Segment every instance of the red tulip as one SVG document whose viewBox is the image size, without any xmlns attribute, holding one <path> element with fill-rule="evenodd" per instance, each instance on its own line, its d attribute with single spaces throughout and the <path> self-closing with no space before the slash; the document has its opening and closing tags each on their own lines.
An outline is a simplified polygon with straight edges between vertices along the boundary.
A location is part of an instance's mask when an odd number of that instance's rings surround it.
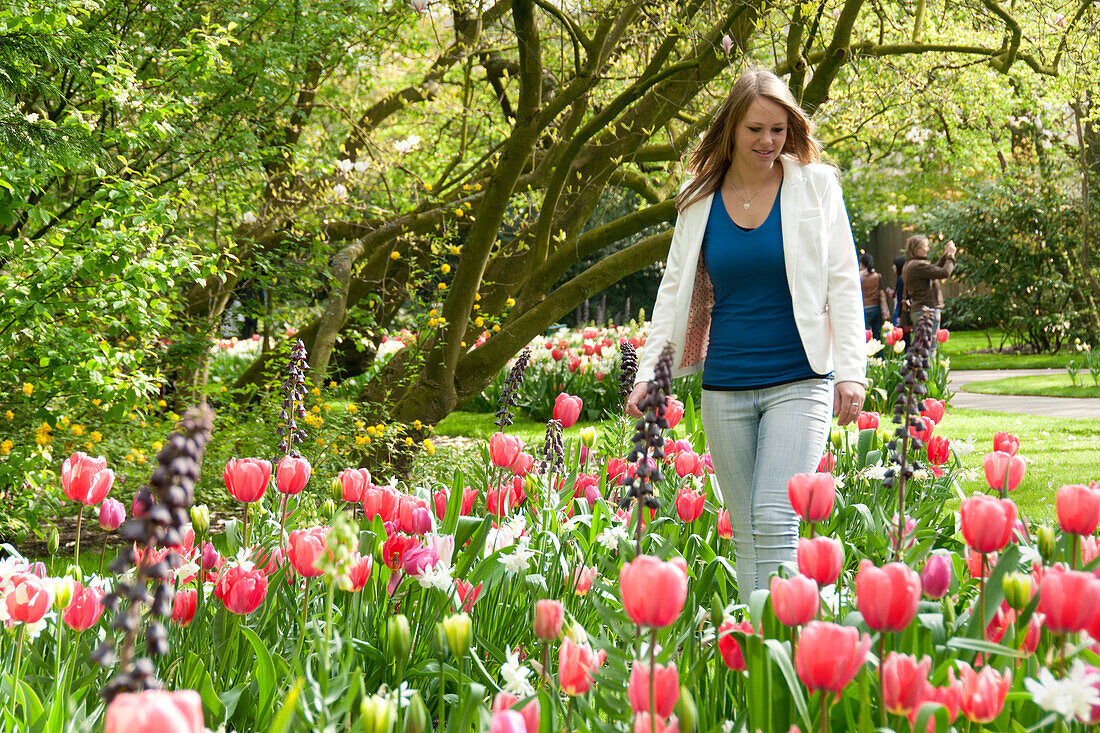
<svg viewBox="0 0 1100 733">
<path fill-rule="evenodd" d="M 371 484 L 371 476 L 367 468 L 349 468 L 341 472 L 337 477 L 341 484 L 343 501 L 357 503 L 363 501 L 367 489 Z"/>
<path fill-rule="evenodd" d="M 929 463 L 935 466 L 941 466 L 946 463 L 950 456 L 950 441 L 940 436 L 934 436 L 929 439 L 926 448 L 926 452 Z"/>
<path fill-rule="evenodd" d="M 943 597 L 950 587 L 952 576 L 952 565 L 949 557 L 941 554 L 933 554 L 927 558 L 921 573 L 921 586 L 923 594 L 930 599 L 938 599 Z"/>
<path fill-rule="evenodd" d="M 1100 604 L 1100 581 L 1090 572 L 1066 570 L 1058 565 L 1047 569 L 1043 574 L 1039 589 L 1038 612 L 1044 615 L 1047 628 L 1052 632 L 1057 634 L 1074 633 L 1084 630 L 1090 623 L 1097 608 Z"/>
<path fill-rule="evenodd" d="M 929 398 L 924 400 L 920 411 L 920 415 L 931 419 L 934 424 L 938 425 L 943 419 L 946 409 L 946 404 L 944 400 L 936 400 Z"/>
<path fill-rule="evenodd" d="M 674 466 L 678 476 L 683 477 L 692 475 L 702 477 L 705 472 L 705 465 L 700 455 L 690 451 L 682 451 L 676 454 Z"/>
<path fill-rule="evenodd" d="M 935 424 L 930 418 L 923 416 L 910 418 L 909 435 L 923 443 L 927 443 L 935 428 Z"/>
<path fill-rule="evenodd" d="M 664 412 L 664 417 L 668 424 L 669 429 L 675 428 L 681 421 L 684 414 L 684 404 L 676 398 L 669 397 Z"/>
<path fill-rule="evenodd" d="M 1084 485 L 1067 485 L 1059 488 L 1056 497 L 1056 511 L 1059 525 L 1064 532 L 1085 536 L 1092 535 L 1100 524 L 1100 491 L 1095 491 Z"/>
<path fill-rule="evenodd" d="M 1021 649 L 1029 655 L 1034 654 L 1037 649 L 1042 630 L 1043 622 L 1042 614 L 1034 613 L 1029 620 L 1024 640 Z"/>
<path fill-rule="evenodd" d="M 993 643 L 999 643 L 1003 638 L 1009 627 L 1015 625 L 1016 615 L 1015 610 L 1010 607 L 1006 601 L 1002 601 L 984 631 L 984 638 Z"/>
<path fill-rule="evenodd" d="M 283 457 L 279 462 L 276 468 L 276 489 L 283 494 L 299 494 L 303 489 L 311 476 L 311 466 L 308 460 L 303 457 L 288 456 Z"/>
<path fill-rule="evenodd" d="M 202 703 L 199 694 L 193 690 L 166 691 L 162 690 L 147 690 L 137 693 L 123 693 L 116 695 L 107 708 L 105 719 L 105 733 L 203 733 L 204 729 Z"/>
<path fill-rule="evenodd" d="M 653 666 L 654 706 L 657 716 L 661 719 L 667 719 L 672 713 L 680 693 L 678 670 L 674 662 L 666 666 L 658 664 Z M 651 676 L 649 663 L 641 661 L 635 661 L 632 667 L 628 685 L 628 697 L 633 713 L 653 712 L 650 708 L 650 684 Z"/>
<path fill-rule="evenodd" d="M 1026 470 L 1026 463 L 1023 458 L 1004 451 L 997 451 L 983 456 L 983 466 L 988 486 L 998 492 L 1004 489 L 1011 491 L 1018 487 L 1021 482 Z"/>
<path fill-rule="evenodd" d="M 248 569 L 240 565 L 234 565 L 223 573 L 215 585 L 215 596 L 221 600 L 229 611 L 238 615 L 245 615 L 257 609 L 263 602 L 266 597 L 268 588 L 267 578 L 263 570 L 257 567 Z"/>
<path fill-rule="evenodd" d="M 372 571 L 373 563 L 371 555 L 362 556 L 357 552 L 352 555 L 352 566 L 349 574 L 348 581 L 350 586 L 348 590 L 355 592 L 361 591 L 365 586 L 369 580 Z"/>
<path fill-rule="evenodd" d="M 223 472 L 223 476 L 228 493 L 237 500 L 243 503 L 253 502 L 263 497 L 270 480 L 272 467 L 269 461 L 251 458 L 230 459 L 227 463 Z"/>
<path fill-rule="evenodd" d="M 4 584 L 0 587 L 4 592 L 0 594 L 5 603 L 9 617 L 13 622 L 26 623 L 36 623 L 42 619 L 49 607 L 51 601 L 50 596 L 42 582 L 37 576 L 29 573 L 18 572 L 11 575 Z"/>
<path fill-rule="evenodd" d="M 102 501 L 112 487 L 114 479 L 114 471 L 106 467 L 106 458 L 102 457 L 93 458 L 81 452 L 76 452 L 63 462 L 61 479 L 64 492 L 69 499 L 88 506 L 95 505 Z"/>
<path fill-rule="evenodd" d="M 994 451 L 1006 452 L 1010 455 L 1016 455 L 1020 446 L 1020 441 L 1018 437 L 1006 432 L 1000 431 L 995 434 L 993 442 Z"/>
<path fill-rule="evenodd" d="M 831 473 L 835 468 L 836 464 L 836 460 L 835 456 L 829 453 L 825 453 L 820 459 L 816 469 L 816 473 Z"/>
<path fill-rule="evenodd" d="M 997 553 L 987 553 L 984 557 L 984 569 L 983 566 L 983 555 L 967 547 L 965 550 L 965 561 L 971 577 L 976 579 L 980 577 L 984 577 L 988 578 L 990 573 L 997 562 Z"/>
<path fill-rule="evenodd" d="M 835 498 L 835 479 L 830 473 L 799 473 L 790 478 L 787 485 L 789 500 L 796 513 L 804 520 L 810 522 L 817 522 L 825 520 L 832 511 Z"/>
<path fill-rule="evenodd" d="M 184 588 L 177 591 L 173 602 L 173 606 L 171 616 L 171 622 L 181 627 L 186 627 L 192 622 L 197 610 L 197 590 L 189 588 Z"/>
<path fill-rule="evenodd" d="M 687 591 L 687 579 L 686 564 L 682 557 L 676 557 L 667 563 L 649 555 L 639 555 L 635 560 L 622 566 L 620 574 L 620 584 L 624 611 L 636 625 L 657 628 L 662 628 L 674 622 L 683 609 Z"/>
<path fill-rule="evenodd" d="M 369 521 L 380 516 L 383 522 L 396 520 L 397 516 L 397 509 L 399 498 L 398 492 L 392 487 L 387 485 L 377 486 L 372 485 L 366 489 L 363 501 L 365 518 Z"/>
<path fill-rule="evenodd" d="M 541 720 L 540 704 L 538 698 L 534 698 L 518 711 L 524 721 L 525 733 L 538 733 Z M 519 702 L 519 698 L 510 693 L 502 691 L 495 696 L 493 707 L 494 713 L 511 709 Z"/>
<path fill-rule="evenodd" d="M 556 397 L 553 413 L 553 417 L 561 423 L 563 429 L 568 428 L 575 424 L 578 420 L 583 406 L 583 401 L 580 397 L 572 396 L 562 392 Z"/>
<path fill-rule="evenodd" d="M 534 466 L 534 460 L 533 456 L 525 452 L 521 452 L 518 457 L 515 464 L 511 467 L 511 471 L 517 476 L 526 477 Z"/>
<path fill-rule="evenodd" d="M 561 601 L 550 599 L 542 599 L 536 602 L 535 610 L 534 631 L 537 638 L 545 642 L 556 640 L 561 635 L 564 619 L 564 606 Z"/>
<path fill-rule="evenodd" d="M 675 502 L 677 513 L 681 521 L 686 523 L 693 522 L 701 516 L 704 510 L 705 498 L 705 494 L 685 488 L 678 493 Z"/>
<path fill-rule="evenodd" d="M 628 465 L 625 460 L 617 458 L 612 458 L 608 460 L 606 471 L 609 484 L 614 485 L 618 484 L 620 479 L 627 473 Z"/>
<path fill-rule="evenodd" d="M 596 567 L 580 565 L 574 570 L 574 594 L 578 596 L 585 596 L 590 590 L 597 573 Z"/>
<path fill-rule="evenodd" d="M 124 505 L 118 500 L 109 497 L 104 499 L 99 509 L 98 516 L 100 527 L 107 531 L 112 531 L 118 528 L 125 519 L 126 514 Z"/>
<path fill-rule="evenodd" d="M 821 587 L 835 582 L 839 576 L 843 566 L 844 558 L 843 545 L 834 538 L 823 536 L 812 538 L 800 538 L 796 555 L 799 572 L 805 576 L 814 580 Z"/>
<path fill-rule="evenodd" d="M 502 468 L 510 468 L 516 464 L 523 448 L 523 444 L 518 436 L 506 434 L 498 431 L 490 439 L 489 447 L 491 463 Z"/>
<path fill-rule="evenodd" d="M 653 719 L 650 713 L 643 712 L 637 713 L 634 720 L 633 733 L 679 733 L 678 722 L 677 716 L 673 716 L 666 721 L 659 718 Z"/>
<path fill-rule="evenodd" d="M 320 576 L 323 572 L 316 564 L 320 558 L 326 554 L 327 550 L 326 543 L 329 527 L 322 526 L 312 528 L 295 530 L 290 533 L 287 545 L 287 556 L 295 571 L 302 577 L 308 578 Z"/>
<path fill-rule="evenodd" d="M 925 656 L 918 661 L 915 656 L 899 654 L 891 651 L 881 665 L 880 672 L 882 679 L 883 701 L 887 711 L 895 715 L 906 715 L 920 707 L 931 665 L 931 657 Z"/>
<path fill-rule="evenodd" d="M 567 694 L 573 696 L 583 695 L 591 688 L 595 671 L 602 665 L 606 655 L 602 650 L 597 653 L 593 651 L 587 642 L 574 643 L 567 635 L 560 646 L 558 663 L 560 688 Z"/>
<path fill-rule="evenodd" d="M 808 689 L 839 693 L 852 681 L 864 663 L 871 644 L 871 638 L 853 627 L 818 621 L 812 621 L 802 629 L 796 653 L 795 666 L 799 678 Z"/>
<path fill-rule="evenodd" d="M 960 512 L 963 536 L 968 546 L 979 553 L 988 553 L 1002 550 L 1010 539 L 1014 528 L 1017 512 L 1015 504 L 1009 499 L 1003 500 L 980 494 L 966 499 L 961 503 Z"/>
<path fill-rule="evenodd" d="M 945 343 L 949 339 L 950 333 L 948 329 L 941 328 L 937 330 L 935 335 L 937 342 L 941 343 Z"/>
<path fill-rule="evenodd" d="M 87 630 L 97 623 L 104 611 L 102 600 L 105 594 L 102 590 L 96 587 L 86 587 L 75 581 L 71 601 L 62 613 L 62 621 L 72 629 L 79 632 Z"/>
<path fill-rule="evenodd" d="M 880 424 L 880 417 L 878 413 L 874 412 L 861 411 L 858 416 L 857 421 L 857 426 L 859 430 L 872 429 L 877 429 Z"/>
<path fill-rule="evenodd" d="M 718 513 L 716 524 L 716 529 L 718 536 L 724 539 L 731 539 L 733 535 L 731 523 L 728 511 L 724 509 Z"/>
<path fill-rule="evenodd" d="M 734 671 L 744 671 L 746 666 L 742 651 L 737 639 L 735 632 L 750 635 L 755 632 L 749 621 L 744 621 L 737 623 L 731 620 L 726 620 L 721 625 L 718 631 L 718 646 L 721 657 L 728 668 Z"/>
<path fill-rule="evenodd" d="M 947 713 L 947 720 L 949 725 L 955 721 L 959 711 L 961 700 L 961 684 L 956 678 L 954 668 L 948 667 L 948 684 L 941 687 L 936 687 L 925 681 L 922 686 L 921 697 L 917 705 L 907 715 L 912 729 L 915 725 L 921 706 L 927 703 L 944 707 Z M 936 726 L 934 719 L 929 719 L 927 733 L 934 733 Z"/>
<path fill-rule="evenodd" d="M 522 480 L 515 476 L 515 480 L 509 480 L 503 483 L 498 487 L 489 489 L 487 493 L 486 511 L 490 514 L 497 516 L 505 516 L 518 507 L 521 501 L 520 491 L 521 493 Z"/>
<path fill-rule="evenodd" d="M 1012 672 L 1010 668 L 1002 674 L 990 666 L 983 667 L 980 672 L 976 672 L 964 662 L 959 662 L 961 677 L 961 710 L 968 719 L 980 723 L 990 723 L 999 716 L 1003 708 L 1007 693 L 1011 686 Z"/>
<path fill-rule="evenodd" d="M 900 631 L 906 628 L 915 616 L 921 595 L 920 579 L 917 573 L 902 563 L 889 563 L 878 569 L 870 560 L 864 559 L 860 564 L 856 579 L 857 606 L 868 626 L 877 631 Z"/>
<path fill-rule="evenodd" d="M 780 622 L 787 626 L 800 626 L 806 624 L 816 616 L 820 603 L 819 590 L 815 581 L 803 575 L 796 575 L 788 579 L 773 575 L 770 580 L 770 590 L 773 611 Z"/>
</svg>

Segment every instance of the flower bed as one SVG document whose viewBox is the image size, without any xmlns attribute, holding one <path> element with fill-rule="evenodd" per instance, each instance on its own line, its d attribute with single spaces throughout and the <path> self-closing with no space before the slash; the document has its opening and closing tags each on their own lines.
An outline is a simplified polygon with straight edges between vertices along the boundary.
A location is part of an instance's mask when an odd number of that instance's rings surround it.
<svg viewBox="0 0 1100 733">
<path fill-rule="evenodd" d="M 818 474 L 797 475 L 788 486 L 792 504 L 805 521 L 796 562 L 739 604 L 727 513 L 716 500 L 697 414 L 667 401 L 668 382 L 653 392 L 648 422 L 671 430 L 659 438 L 622 422 L 563 443 L 553 422 L 543 446 L 525 446 L 504 430 L 448 485 L 407 486 L 358 468 L 322 474 L 295 452 L 296 416 L 311 399 L 290 371 L 281 461 L 230 460 L 223 473 L 227 492 L 244 512 L 212 543 L 208 510 L 185 511 L 208 430 L 201 415 L 191 415 L 159 452 L 151 486 L 125 524 L 108 501 L 114 478 L 102 461 L 70 457 L 57 493 L 82 506 L 100 504 L 100 521 L 136 543 L 102 576 L 48 577 L 41 565 L 13 555 L 0 562 L 0 617 L 7 630 L 0 661 L 4 730 L 134 729 L 155 714 L 184 730 L 197 730 L 196 713 L 211 729 L 256 730 L 650 730 L 937 730 L 1082 729 L 1100 720 L 1099 634 L 1100 483 L 1062 487 L 1056 498 L 1059 528 L 1032 526 L 1007 497 L 1026 469 L 1019 440 L 999 433 L 984 463 L 990 493 L 958 498 L 957 459 L 935 432 L 949 410 L 920 395 L 927 339 L 899 362 L 901 427 L 869 412 L 854 427 L 835 430 Z M 573 400 L 557 399 L 557 418 L 569 422 L 580 412 Z M 162 684 L 177 696 L 126 693 Z M 945 508 L 961 498 L 959 517 Z"/>
</svg>

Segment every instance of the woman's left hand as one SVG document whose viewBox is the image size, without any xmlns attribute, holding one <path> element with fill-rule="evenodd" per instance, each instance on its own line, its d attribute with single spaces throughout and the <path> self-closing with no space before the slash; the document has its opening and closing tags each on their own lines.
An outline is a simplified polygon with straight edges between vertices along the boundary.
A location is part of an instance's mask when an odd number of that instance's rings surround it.
<svg viewBox="0 0 1100 733">
<path fill-rule="evenodd" d="M 834 405 L 834 414 L 838 419 L 838 425 L 843 426 L 855 421 L 862 410 L 865 397 L 865 389 L 859 382 L 849 381 L 842 381 L 835 384 Z"/>
</svg>

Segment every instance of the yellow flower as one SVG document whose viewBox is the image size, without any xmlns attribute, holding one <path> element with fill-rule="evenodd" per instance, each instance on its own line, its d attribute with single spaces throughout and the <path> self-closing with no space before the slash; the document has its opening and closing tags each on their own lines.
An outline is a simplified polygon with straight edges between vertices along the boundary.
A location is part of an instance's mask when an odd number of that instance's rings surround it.
<svg viewBox="0 0 1100 733">
<path fill-rule="evenodd" d="M 317 387 L 315 387 L 311 389 L 311 393 L 315 396 L 319 396 L 321 393 L 320 389 Z"/>
<path fill-rule="evenodd" d="M 362 435 L 358 435 L 355 439 L 356 446 L 361 446 L 370 443 L 370 437 Z"/>
<path fill-rule="evenodd" d="M 446 289 L 447 288 L 447 284 L 441 281 L 438 285 L 438 289 L 442 291 Z"/>
<path fill-rule="evenodd" d="M 481 300 L 481 296 L 480 293 L 475 293 L 475 302 L 477 302 Z"/>
<path fill-rule="evenodd" d="M 479 328 L 483 326 L 484 322 L 484 321 L 483 317 L 479 316 L 474 321 L 475 326 Z"/>
<path fill-rule="evenodd" d="M 464 210 L 460 208 L 456 208 L 453 213 L 455 217 L 460 217 L 464 216 Z"/>
<path fill-rule="evenodd" d="M 324 444 L 324 442 L 322 438 L 318 437 L 315 441 L 316 445 L 320 446 Z"/>
<path fill-rule="evenodd" d="M 327 403 L 322 403 L 322 408 L 327 412 L 331 410 L 332 409 L 332 405 L 331 404 L 326 402 Z"/>
<path fill-rule="evenodd" d="M 33 393 L 34 389 L 34 384 L 30 383 L 24 383 L 22 389 L 24 395 L 29 396 Z"/>
<path fill-rule="evenodd" d="M 144 419 L 139 422 L 139 426 L 143 428 L 147 427 L 147 423 Z"/>
<path fill-rule="evenodd" d="M 94 444 L 90 441 L 86 441 L 84 445 L 86 451 L 92 451 L 94 447 Z"/>
<path fill-rule="evenodd" d="M 515 305 L 515 300 L 510 297 L 506 299 L 505 304 L 506 306 L 511 307 Z"/>
<path fill-rule="evenodd" d="M 357 405 L 353 403 L 354 404 L 349 404 L 347 407 L 347 412 L 353 414 L 357 413 L 358 409 Z"/>
<path fill-rule="evenodd" d="M 13 411 L 9 409 L 5 413 L 5 418 L 10 421 L 14 419 L 14 415 L 15 416 Z"/>
<path fill-rule="evenodd" d="M 481 190 L 482 187 L 480 183 L 475 183 L 474 185 L 473 183 L 474 190 Z"/>
<path fill-rule="evenodd" d="M 77 423 L 73 423 L 70 428 L 73 435 L 79 437 L 86 431 L 83 425 Z"/>
<path fill-rule="evenodd" d="M 373 435 L 371 436 L 377 435 L 378 432 L 376 427 L 372 426 L 368 426 L 365 432 L 369 435 Z"/>
<path fill-rule="evenodd" d="M 89 435 L 91 441 L 96 443 L 101 442 L 103 438 L 102 434 L 98 431 L 92 431 Z"/>
<path fill-rule="evenodd" d="M 355 420 L 355 425 L 357 429 L 361 430 L 364 428 L 364 424 L 362 420 Z"/>
<path fill-rule="evenodd" d="M 476 303 L 472 306 L 473 311 L 474 310 L 480 310 L 481 307 L 480 304 Z"/>
<path fill-rule="evenodd" d="M 157 406 L 163 408 L 167 407 L 167 402 L 163 399 L 161 399 L 157 401 Z"/>
<path fill-rule="evenodd" d="M 125 461 L 133 463 L 135 459 L 135 457 L 132 453 L 128 453 L 124 458 Z"/>
<path fill-rule="evenodd" d="M 411 447 L 414 443 L 414 441 L 412 437 L 407 437 L 406 436 L 405 441 L 406 446 L 410 446 Z"/>
<path fill-rule="evenodd" d="M 414 429 L 418 431 L 422 429 L 422 422 L 419 420 L 414 420 L 413 425 Z"/>
<path fill-rule="evenodd" d="M 429 310 L 429 316 L 433 317 L 437 315 L 437 309 L 433 308 Z"/>
<path fill-rule="evenodd" d="M 380 423 L 376 427 L 377 432 L 380 436 L 384 434 L 385 429 L 385 425 Z"/>
<path fill-rule="evenodd" d="M 52 428 L 47 423 L 43 422 L 36 430 L 35 440 L 38 445 L 48 445 L 53 439 L 51 434 Z"/>
<path fill-rule="evenodd" d="M 429 182 L 425 181 L 423 185 L 425 190 L 430 191 L 433 189 L 433 185 Z"/>
<path fill-rule="evenodd" d="M 145 455 L 139 453 L 137 456 L 137 461 L 140 463 L 146 463 L 147 459 Z"/>
<path fill-rule="evenodd" d="M 333 388 L 337 387 L 337 383 L 335 381 L 331 381 L 330 379 L 329 388 Z"/>
<path fill-rule="evenodd" d="M 13 442 L 9 439 L 4 439 L 0 444 L 0 455 L 8 455 L 13 447 Z"/>
<path fill-rule="evenodd" d="M 167 418 L 172 421 L 178 421 L 181 417 L 173 411 L 171 411 L 166 414 Z M 224 392 L 226 388 L 223 387 Z"/>
<path fill-rule="evenodd" d="M 313 405 L 311 409 L 312 413 L 319 413 L 321 409 L 319 405 Z"/>
<path fill-rule="evenodd" d="M 431 439 L 424 439 L 423 444 L 424 450 L 430 455 L 434 454 L 436 450 L 433 443 Z"/>
<path fill-rule="evenodd" d="M 492 328 L 493 333 L 494 332 L 498 332 L 502 329 L 501 328 L 499 324 L 494 324 Z"/>
<path fill-rule="evenodd" d="M 449 274 L 449 273 L 451 269 L 450 265 L 446 263 L 445 262 L 442 266 L 441 264 L 440 271 L 444 274 Z"/>
<path fill-rule="evenodd" d="M 62 425 L 67 427 L 70 423 L 70 419 L 66 416 L 62 415 L 59 419 L 59 421 Z"/>
<path fill-rule="evenodd" d="M 399 251 L 395 250 L 391 252 L 390 258 L 394 260 L 400 259 L 401 255 Z"/>
<path fill-rule="evenodd" d="M 101 405 L 102 400 L 98 398 L 96 398 L 92 400 L 92 404 L 97 407 Z"/>
<path fill-rule="evenodd" d="M 459 255 L 461 251 L 459 247 L 456 245 L 451 245 L 449 248 L 451 254 L 455 255 Z"/>
<path fill-rule="evenodd" d="M 152 450 L 156 452 L 156 451 L 160 451 L 163 446 L 162 442 L 158 440 L 153 442 L 151 446 Z"/>
<path fill-rule="evenodd" d="M 228 387 L 224 385 L 222 385 L 220 389 L 221 393 L 222 391 L 223 393 L 228 391 Z"/>
</svg>

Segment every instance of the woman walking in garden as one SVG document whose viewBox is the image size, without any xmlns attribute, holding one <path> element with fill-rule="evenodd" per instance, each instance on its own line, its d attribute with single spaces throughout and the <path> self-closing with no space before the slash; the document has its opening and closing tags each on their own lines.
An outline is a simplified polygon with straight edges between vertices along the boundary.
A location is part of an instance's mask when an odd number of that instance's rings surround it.
<svg viewBox="0 0 1100 733">
<path fill-rule="evenodd" d="M 867 252 L 859 256 L 860 280 L 863 301 L 864 327 L 871 332 L 874 338 L 881 338 L 882 327 L 887 314 L 885 303 L 887 291 L 883 286 L 882 274 L 874 270 L 873 257 Z"/>
<path fill-rule="evenodd" d="M 907 261 L 903 269 L 903 277 L 906 303 L 910 321 L 914 323 L 924 309 L 931 309 L 934 313 L 934 328 L 938 330 L 944 301 L 939 281 L 950 276 L 955 268 L 956 247 L 953 241 L 948 241 L 945 246 L 944 253 L 934 265 L 928 259 L 930 248 L 928 238 L 923 235 L 914 235 L 907 240 L 906 249 Z"/>
<path fill-rule="evenodd" d="M 744 601 L 754 589 L 762 588 L 781 563 L 794 560 L 799 524 L 787 496 L 787 480 L 797 473 L 814 471 L 824 449 L 833 413 L 842 425 L 856 420 L 864 401 L 866 356 L 856 252 L 835 169 L 819 163 L 821 146 L 811 135 L 811 123 L 783 82 L 769 71 L 752 69 L 738 79 L 688 162 L 694 177 L 682 186 L 676 202 L 679 213 L 634 390 L 627 399 L 626 412 L 634 417 L 665 343 L 674 345 L 673 377 L 703 371 L 702 415 L 717 478 L 733 527 L 739 591 Z"/>
</svg>

